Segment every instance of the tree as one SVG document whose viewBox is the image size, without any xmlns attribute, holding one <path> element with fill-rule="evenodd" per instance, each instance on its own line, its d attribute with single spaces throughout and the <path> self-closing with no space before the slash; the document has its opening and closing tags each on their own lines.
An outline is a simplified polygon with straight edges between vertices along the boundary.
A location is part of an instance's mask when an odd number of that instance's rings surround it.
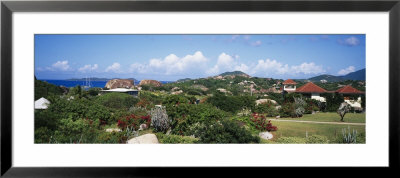
<svg viewBox="0 0 400 178">
<path fill-rule="evenodd" d="M 350 111 L 351 107 L 348 103 L 344 102 L 342 102 L 339 107 L 337 111 L 337 112 L 340 116 L 341 117 L 341 121 L 344 122 L 344 120 L 343 120 L 346 113 L 348 113 Z"/>
</svg>

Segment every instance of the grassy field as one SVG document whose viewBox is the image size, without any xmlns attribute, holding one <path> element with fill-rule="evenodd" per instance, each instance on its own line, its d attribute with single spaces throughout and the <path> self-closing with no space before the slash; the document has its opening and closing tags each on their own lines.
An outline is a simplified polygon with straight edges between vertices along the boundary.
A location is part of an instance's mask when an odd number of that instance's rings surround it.
<svg viewBox="0 0 400 178">
<path fill-rule="evenodd" d="M 300 118 L 279 118 L 282 120 L 291 120 L 310 121 L 329 122 L 341 122 L 340 119 L 341 119 L 339 115 L 338 114 L 333 112 L 325 113 L 319 112 L 321 113 L 311 114 L 307 114 Z M 365 123 L 366 118 L 366 114 L 364 113 L 347 113 L 344 118 L 344 122 L 353 123 Z M 272 118 L 270 119 L 274 119 L 276 118 Z"/>
<path fill-rule="evenodd" d="M 323 124 L 306 123 L 288 122 L 271 122 L 273 125 L 278 127 L 278 131 L 272 132 L 274 136 L 273 140 L 275 140 L 279 138 L 280 137 L 301 137 L 305 138 L 306 136 L 306 131 L 308 134 L 308 136 L 315 135 L 313 134 L 317 135 L 326 136 L 330 141 L 335 140 L 337 136 L 341 136 L 342 134 L 342 129 L 348 129 L 349 126 L 351 131 L 354 129 L 357 130 L 357 133 L 365 136 L 365 126 L 358 126 L 350 125 L 352 126 L 345 125 Z"/>
</svg>

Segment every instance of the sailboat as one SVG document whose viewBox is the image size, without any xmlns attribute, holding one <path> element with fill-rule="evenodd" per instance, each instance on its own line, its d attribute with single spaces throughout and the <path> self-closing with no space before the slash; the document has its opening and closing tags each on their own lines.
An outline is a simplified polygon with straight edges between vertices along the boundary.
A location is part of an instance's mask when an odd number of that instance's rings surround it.
<svg viewBox="0 0 400 178">
<path fill-rule="evenodd" d="M 88 79 L 86 75 L 85 84 L 83 87 L 84 89 L 88 89 L 91 88 L 91 84 L 90 77 Z"/>
</svg>

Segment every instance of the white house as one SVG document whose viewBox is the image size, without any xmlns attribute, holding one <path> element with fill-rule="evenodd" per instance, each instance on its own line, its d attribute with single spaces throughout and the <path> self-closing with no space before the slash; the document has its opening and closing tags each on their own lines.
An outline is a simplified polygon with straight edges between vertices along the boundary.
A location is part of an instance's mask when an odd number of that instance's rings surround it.
<svg viewBox="0 0 400 178">
<path fill-rule="evenodd" d="M 328 91 L 318 86 L 311 82 L 308 82 L 308 83 L 300 87 L 296 90 L 297 93 L 301 93 L 303 96 L 307 96 L 311 98 L 322 102 L 326 102 L 326 98 L 325 98 L 319 95 L 322 93 L 324 93 L 328 92 Z"/>
<path fill-rule="evenodd" d="M 138 90 L 133 89 L 121 88 L 114 88 L 116 89 L 104 90 L 99 91 L 102 93 L 115 92 L 122 93 L 126 93 L 133 96 L 138 96 Z"/>
<path fill-rule="evenodd" d="M 296 84 L 298 84 L 291 79 L 288 79 L 286 80 L 282 83 L 284 85 L 283 90 L 289 93 L 290 92 L 295 92 L 296 90 Z"/>
<path fill-rule="evenodd" d="M 365 93 L 354 88 L 349 85 L 347 85 L 335 91 L 336 93 L 340 94 L 344 97 L 344 101 L 352 106 L 352 107 L 357 108 L 362 108 L 361 105 L 361 95 L 364 95 Z"/>
<path fill-rule="evenodd" d="M 47 109 L 48 107 L 49 104 L 50 106 L 50 101 L 49 101 L 46 99 L 42 97 L 42 98 L 39 99 L 35 101 L 34 106 L 35 109 Z"/>
</svg>

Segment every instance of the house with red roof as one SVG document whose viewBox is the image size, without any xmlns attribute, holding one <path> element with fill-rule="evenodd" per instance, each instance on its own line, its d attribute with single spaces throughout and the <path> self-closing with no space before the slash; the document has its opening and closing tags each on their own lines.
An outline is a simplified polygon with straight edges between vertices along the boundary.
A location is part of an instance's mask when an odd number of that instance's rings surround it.
<svg viewBox="0 0 400 178">
<path fill-rule="evenodd" d="M 304 96 L 323 102 L 326 102 L 326 98 L 325 98 L 319 95 L 322 93 L 327 93 L 328 91 L 322 88 L 311 82 L 308 82 L 308 83 L 296 89 L 295 93 L 300 93 Z"/>
<path fill-rule="evenodd" d="M 296 85 L 297 83 L 291 79 L 288 79 L 286 80 L 282 83 L 284 87 L 283 86 L 283 90 L 289 93 L 291 92 L 295 92 L 296 90 Z"/>
<path fill-rule="evenodd" d="M 363 95 L 366 93 L 361 91 L 360 91 L 356 89 L 349 85 L 347 85 L 335 91 L 335 93 L 337 93 L 343 96 L 344 97 L 344 101 L 352 106 L 352 107 L 357 108 L 362 108 L 361 105 L 362 100 L 361 99 L 361 95 Z"/>
</svg>

